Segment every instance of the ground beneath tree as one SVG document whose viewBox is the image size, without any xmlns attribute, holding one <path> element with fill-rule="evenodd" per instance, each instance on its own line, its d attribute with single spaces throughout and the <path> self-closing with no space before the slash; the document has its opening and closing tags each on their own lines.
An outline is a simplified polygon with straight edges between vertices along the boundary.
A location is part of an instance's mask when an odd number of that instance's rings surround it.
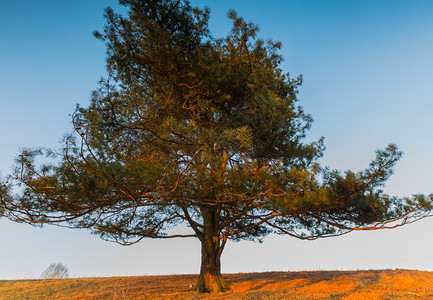
<svg viewBox="0 0 433 300">
<path fill-rule="evenodd" d="M 201 295 L 191 290 L 197 275 L 150 276 L 132 277 L 89 278 L 50 280 L 26 280 L 0 281 L 0 299 L 129 299 L 294 299 L 424 299 L 433 299 L 433 272 L 402 270 L 370 270 L 368 271 L 323 271 L 301 272 L 277 272 L 226 274 L 222 275 L 231 283 L 231 290 L 224 293 L 212 295 Z"/>
</svg>

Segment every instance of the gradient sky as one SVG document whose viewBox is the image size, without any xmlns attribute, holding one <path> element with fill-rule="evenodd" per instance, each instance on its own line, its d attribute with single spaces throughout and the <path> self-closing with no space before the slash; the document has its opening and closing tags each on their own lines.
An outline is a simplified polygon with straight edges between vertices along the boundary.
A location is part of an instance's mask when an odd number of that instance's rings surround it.
<svg viewBox="0 0 433 300">
<path fill-rule="evenodd" d="M 295 76 L 303 73 L 304 83 L 299 92 L 300 103 L 315 120 L 308 138 L 312 140 L 324 136 L 327 149 L 321 163 L 340 170 L 351 169 L 355 171 L 365 168 L 375 155 L 373 151 L 395 142 L 405 153 L 385 189 L 387 193 L 399 196 L 433 192 L 433 117 L 433 1 L 321 0 L 215 1 L 193 0 L 193 5 L 211 7 L 210 29 L 216 37 L 228 34 L 230 22 L 226 17 L 227 9 L 234 8 L 244 18 L 260 25 L 260 36 L 282 41 L 283 69 Z M 20 148 L 32 146 L 58 147 L 63 134 L 71 130 L 70 116 L 76 104 L 87 105 L 100 77 L 105 74 L 105 49 L 103 43 L 93 38 L 91 32 L 104 26 L 103 9 L 108 5 L 120 11 L 116 1 L 91 0 L 60 1 L 56 0 L 0 1 L 0 170 L 3 176 L 11 172 L 11 165 Z M 139 244 L 128 247 L 106 242 L 84 230 L 74 230 L 48 226 L 41 229 L 0 219 L 0 279 L 37 278 L 52 262 L 62 262 L 73 276 L 104 276 L 191 273 L 199 273 L 200 245 L 195 239 L 170 240 L 144 240 Z M 268 236 L 262 244 L 246 242 L 228 244 L 222 258 L 222 272 L 244 272 L 274 270 L 302 270 L 396 268 L 433 270 L 433 218 L 393 230 L 351 233 L 345 236 L 314 241 L 302 241 L 282 236 Z"/>
</svg>

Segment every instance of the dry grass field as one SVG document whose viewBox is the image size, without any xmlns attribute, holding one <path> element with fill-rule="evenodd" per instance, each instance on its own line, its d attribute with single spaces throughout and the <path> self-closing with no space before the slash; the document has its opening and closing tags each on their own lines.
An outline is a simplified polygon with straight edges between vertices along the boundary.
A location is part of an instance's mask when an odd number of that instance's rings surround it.
<svg viewBox="0 0 433 300">
<path fill-rule="evenodd" d="M 369 271 L 324 271 L 302 272 L 277 272 L 226 274 L 224 276 L 231 284 L 231 290 L 225 293 L 209 295 L 200 295 L 191 290 L 191 286 L 194 282 L 196 275 L 149 276 L 135 277 L 89 278 L 52 280 L 26 280 L 0 281 L 0 299 L 62 299 L 66 300 L 75 299 L 433 299 L 433 272 L 402 270 L 373 270 Z"/>
</svg>

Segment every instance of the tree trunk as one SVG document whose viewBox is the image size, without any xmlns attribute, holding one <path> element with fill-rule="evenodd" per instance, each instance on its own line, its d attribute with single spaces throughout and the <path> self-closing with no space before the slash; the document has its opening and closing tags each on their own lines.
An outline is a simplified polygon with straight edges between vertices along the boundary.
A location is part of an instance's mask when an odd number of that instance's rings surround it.
<svg viewBox="0 0 433 300">
<path fill-rule="evenodd" d="M 226 281 L 221 277 L 221 265 L 220 261 L 222 250 L 224 245 L 221 245 L 220 233 L 218 228 L 219 218 L 219 212 L 214 210 L 208 210 L 202 209 L 203 221 L 203 234 L 200 240 L 202 246 L 201 255 L 202 253 L 201 262 L 201 266 L 199 278 L 197 279 L 195 287 L 198 292 L 203 293 L 215 293 L 222 292 L 228 289 L 229 287 Z"/>
</svg>

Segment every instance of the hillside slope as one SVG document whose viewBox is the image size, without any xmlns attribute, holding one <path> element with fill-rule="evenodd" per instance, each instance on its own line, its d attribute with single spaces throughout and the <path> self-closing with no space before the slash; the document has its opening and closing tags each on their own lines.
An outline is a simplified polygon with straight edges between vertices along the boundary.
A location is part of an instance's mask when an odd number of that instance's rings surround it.
<svg viewBox="0 0 433 300">
<path fill-rule="evenodd" d="M 231 284 L 231 290 L 225 293 L 210 295 L 200 295 L 191 290 L 197 275 L 144 276 L 134 277 L 88 278 L 53 280 L 28 280 L 0 281 L 0 299 L 136 299 L 398 299 L 433 299 L 433 272 L 402 270 L 370 270 L 368 271 L 325 271 L 303 272 L 277 272 L 226 274 L 224 276 Z"/>
</svg>

